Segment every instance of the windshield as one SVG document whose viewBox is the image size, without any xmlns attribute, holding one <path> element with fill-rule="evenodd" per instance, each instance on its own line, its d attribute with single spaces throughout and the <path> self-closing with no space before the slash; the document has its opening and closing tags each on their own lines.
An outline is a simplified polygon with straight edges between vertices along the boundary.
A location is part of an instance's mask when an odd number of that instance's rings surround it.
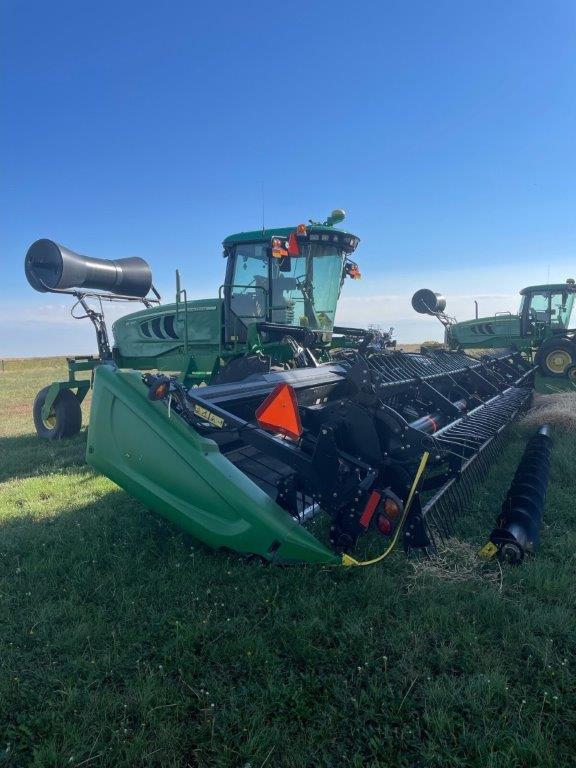
<svg viewBox="0 0 576 768">
<path fill-rule="evenodd" d="M 236 260 L 234 274 L 234 283 L 231 287 L 231 308 L 245 323 L 268 317 L 267 308 L 272 322 L 327 331 L 332 330 L 341 284 L 345 253 L 334 245 L 317 243 L 302 244 L 300 255 L 279 259 L 268 256 L 269 251 L 265 244 L 239 244 L 236 249 Z"/>
<path fill-rule="evenodd" d="M 532 294 L 529 306 L 529 320 L 539 322 L 549 325 L 564 328 L 568 327 L 574 299 L 574 294 L 569 291 L 560 291 L 551 293 L 545 291 Z"/>
<path fill-rule="evenodd" d="M 568 327 L 574 298 L 574 294 L 570 292 L 564 291 L 551 294 L 551 321 L 552 325 L 556 325 L 564 328 Z"/>
</svg>

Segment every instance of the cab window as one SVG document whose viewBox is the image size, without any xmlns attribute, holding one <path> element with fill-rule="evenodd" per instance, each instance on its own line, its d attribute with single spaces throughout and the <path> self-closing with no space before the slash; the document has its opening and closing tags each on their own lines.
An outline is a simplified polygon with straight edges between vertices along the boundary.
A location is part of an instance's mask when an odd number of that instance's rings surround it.
<svg viewBox="0 0 576 768">
<path fill-rule="evenodd" d="M 230 307 L 237 317 L 241 318 L 244 322 L 259 319 L 264 319 L 266 314 L 268 283 L 268 259 L 266 247 L 261 244 L 239 244 L 236 248 L 235 266 L 233 278 L 233 284 L 230 288 Z"/>
<path fill-rule="evenodd" d="M 567 291 L 560 291 L 552 293 L 536 293 L 531 296 L 529 307 L 529 321 L 534 322 L 543 323 L 547 325 L 558 327 L 567 327 L 570 317 L 573 300 L 573 296 Z"/>
<path fill-rule="evenodd" d="M 560 327 L 567 327 L 569 322 L 572 300 L 572 296 L 567 293 L 569 292 L 559 292 L 551 294 L 551 324 Z"/>
<path fill-rule="evenodd" d="M 550 320 L 549 293 L 534 293 L 531 298 L 529 308 L 529 319 L 534 322 L 550 324 Z"/>
</svg>

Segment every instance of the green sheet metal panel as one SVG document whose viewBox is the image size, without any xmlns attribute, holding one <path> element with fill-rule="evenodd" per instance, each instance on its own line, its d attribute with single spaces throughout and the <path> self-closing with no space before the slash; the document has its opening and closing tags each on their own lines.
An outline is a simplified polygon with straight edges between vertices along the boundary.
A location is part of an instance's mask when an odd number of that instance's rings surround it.
<svg viewBox="0 0 576 768">
<path fill-rule="evenodd" d="M 185 331 L 184 302 L 180 302 L 178 316 L 176 310 L 176 304 L 167 304 L 127 315 L 116 321 L 112 327 L 115 344 L 121 359 L 153 357 L 172 353 L 184 344 Z M 188 341 L 190 346 L 213 345 L 217 347 L 220 342 L 222 323 L 222 299 L 217 299 L 188 300 L 186 305 L 188 320 Z"/>
<path fill-rule="evenodd" d="M 321 543 L 221 454 L 215 442 L 204 438 L 175 414 L 170 417 L 164 404 L 148 400 L 147 391 L 138 373 L 101 365 L 96 371 L 87 445 L 87 461 L 151 509 L 164 516 L 195 537 L 214 548 L 226 547 L 244 553 L 253 553 L 277 562 L 339 563 L 341 559 Z"/>
<path fill-rule="evenodd" d="M 530 347 L 530 339 L 523 339 L 521 335 L 521 321 L 518 315 L 503 314 L 501 315 L 488 317 L 459 322 L 449 327 L 450 345 L 456 347 L 484 349 L 493 348 L 505 348 L 513 346 L 521 349 Z"/>
</svg>

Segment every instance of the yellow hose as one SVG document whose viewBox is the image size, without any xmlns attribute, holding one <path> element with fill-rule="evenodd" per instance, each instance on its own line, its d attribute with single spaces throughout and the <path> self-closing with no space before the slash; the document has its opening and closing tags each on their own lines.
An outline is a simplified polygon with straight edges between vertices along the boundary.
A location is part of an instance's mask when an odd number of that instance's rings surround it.
<svg viewBox="0 0 576 768">
<path fill-rule="evenodd" d="M 429 452 L 424 452 L 421 458 L 419 466 L 414 478 L 401 519 L 398 524 L 392 540 L 388 546 L 381 555 L 371 559 L 363 561 L 357 560 L 344 552 L 342 559 L 341 565 L 346 567 L 353 566 L 366 566 L 375 564 L 381 561 L 388 556 L 395 546 L 412 505 L 413 499 L 418 487 L 419 483 L 424 472 L 430 455 Z"/>
</svg>

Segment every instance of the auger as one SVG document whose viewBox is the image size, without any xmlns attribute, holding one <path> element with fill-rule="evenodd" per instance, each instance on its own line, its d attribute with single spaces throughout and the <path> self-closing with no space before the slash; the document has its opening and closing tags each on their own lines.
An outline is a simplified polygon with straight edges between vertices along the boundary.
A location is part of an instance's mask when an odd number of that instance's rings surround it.
<svg viewBox="0 0 576 768">
<path fill-rule="evenodd" d="M 534 554 L 539 545 L 540 533 L 548 484 L 550 465 L 550 457 L 553 446 L 549 425 L 543 425 L 528 443 L 501 508 L 496 524 L 496 528 L 490 533 L 490 541 L 494 546 L 500 559 L 513 564 L 519 564 L 527 554 Z"/>
</svg>

